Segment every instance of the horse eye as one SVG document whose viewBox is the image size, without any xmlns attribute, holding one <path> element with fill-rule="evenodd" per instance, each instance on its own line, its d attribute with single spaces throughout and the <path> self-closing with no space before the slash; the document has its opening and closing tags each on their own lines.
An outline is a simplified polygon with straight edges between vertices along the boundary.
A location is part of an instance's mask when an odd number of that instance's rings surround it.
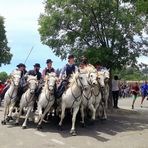
<svg viewBox="0 0 148 148">
<path fill-rule="evenodd" d="M 80 77 L 81 80 L 84 78 Z"/>
</svg>

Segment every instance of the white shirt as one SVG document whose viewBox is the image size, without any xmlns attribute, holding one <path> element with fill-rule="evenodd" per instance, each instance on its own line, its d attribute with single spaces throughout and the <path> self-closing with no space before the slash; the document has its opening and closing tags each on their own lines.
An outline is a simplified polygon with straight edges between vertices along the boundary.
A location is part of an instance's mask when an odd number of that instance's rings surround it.
<svg viewBox="0 0 148 148">
<path fill-rule="evenodd" d="M 112 80 L 112 91 L 119 91 L 119 81 L 117 80 Z"/>
</svg>

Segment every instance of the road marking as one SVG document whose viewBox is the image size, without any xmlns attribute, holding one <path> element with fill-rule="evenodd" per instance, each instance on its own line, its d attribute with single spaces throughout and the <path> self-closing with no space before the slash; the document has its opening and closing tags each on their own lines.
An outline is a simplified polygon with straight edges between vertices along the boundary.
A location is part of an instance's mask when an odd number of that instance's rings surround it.
<svg viewBox="0 0 148 148">
<path fill-rule="evenodd" d="M 57 144 L 61 145 L 65 145 L 65 143 L 59 140 L 55 139 L 51 139 L 51 141 Z"/>
<path fill-rule="evenodd" d="M 41 136 L 42 137 L 46 137 L 46 135 L 40 132 L 37 131 L 33 133 L 36 133 L 34 134 Z"/>
</svg>

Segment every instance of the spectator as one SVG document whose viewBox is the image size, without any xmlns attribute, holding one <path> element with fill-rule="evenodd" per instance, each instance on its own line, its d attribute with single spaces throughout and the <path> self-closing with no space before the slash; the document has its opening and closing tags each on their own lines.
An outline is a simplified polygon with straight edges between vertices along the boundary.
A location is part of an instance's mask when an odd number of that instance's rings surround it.
<svg viewBox="0 0 148 148">
<path fill-rule="evenodd" d="M 114 108 L 117 109 L 118 109 L 118 105 L 119 91 L 119 79 L 117 75 L 115 75 L 113 80 L 112 81 L 112 93 L 114 104 Z"/>
<path fill-rule="evenodd" d="M 142 84 L 141 89 L 142 94 L 141 107 L 142 107 L 144 99 L 147 97 L 148 93 L 148 85 L 146 80 L 144 84 Z"/>
<path fill-rule="evenodd" d="M 132 91 L 131 89 L 133 96 L 132 110 L 133 108 L 134 110 L 134 105 L 138 95 L 139 91 L 139 86 L 137 82 L 132 86 Z"/>
</svg>

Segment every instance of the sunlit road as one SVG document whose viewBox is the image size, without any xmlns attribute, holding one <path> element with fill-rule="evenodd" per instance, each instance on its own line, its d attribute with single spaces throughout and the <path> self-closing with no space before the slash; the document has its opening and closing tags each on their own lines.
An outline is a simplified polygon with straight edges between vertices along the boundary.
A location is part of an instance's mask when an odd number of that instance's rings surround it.
<svg viewBox="0 0 148 148">
<path fill-rule="evenodd" d="M 33 122 L 29 122 L 28 128 L 24 130 L 19 126 L 15 126 L 13 122 L 6 125 L 0 125 L 0 148 L 91 148 L 148 148 L 148 139 L 147 141 L 148 135 L 148 101 L 145 101 L 144 107 L 141 109 L 139 106 L 139 99 L 136 103 L 135 111 L 131 110 L 131 104 L 132 98 L 128 99 L 120 99 L 119 104 L 121 109 L 117 110 L 113 110 L 111 114 L 109 111 L 109 116 L 107 121 L 102 122 L 98 119 L 94 125 L 87 125 L 84 129 L 77 121 L 77 136 L 73 137 L 69 134 L 70 126 L 70 122 L 66 119 L 64 123 L 63 131 L 59 131 L 57 128 L 57 121 L 53 120 L 43 125 L 43 129 L 40 131 L 36 131 L 36 126 Z M 3 107 L 0 107 L 0 118 L 2 121 L 3 113 Z"/>
</svg>

